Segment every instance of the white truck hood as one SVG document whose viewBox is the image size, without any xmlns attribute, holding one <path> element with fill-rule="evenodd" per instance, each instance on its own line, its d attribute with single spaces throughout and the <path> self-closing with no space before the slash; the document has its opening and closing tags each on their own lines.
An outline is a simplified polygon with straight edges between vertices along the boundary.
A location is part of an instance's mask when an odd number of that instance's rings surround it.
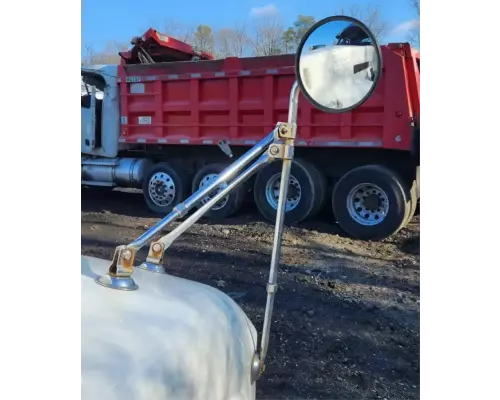
<svg viewBox="0 0 500 400">
<path fill-rule="evenodd" d="M 251 365 L 257 342 L 257 334 L 255 328 L 238 305 L 229 297 L 215 288 L 199 283 L 163 274 L 157 274 L 135 268 L 133 276 L 139 287 L 137 291 L 128 292 L 111 289 L 98 285 L 94 280 L 96 276 L 104 274 L 108 271 L 109 261 L 91 257 L 81 256 L 81 320 L 82 345 L 81 354 L 82 400 L 166 399 L 215 400 L 255 400 L 255 384 L 251 384 Z"/>
</svg>

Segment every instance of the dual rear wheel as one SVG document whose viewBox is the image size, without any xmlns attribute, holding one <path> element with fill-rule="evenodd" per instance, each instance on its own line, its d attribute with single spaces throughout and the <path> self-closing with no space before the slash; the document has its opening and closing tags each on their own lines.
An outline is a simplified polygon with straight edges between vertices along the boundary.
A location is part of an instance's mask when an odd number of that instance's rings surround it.
<svg viewBox="0 0 500 400">
<path fill-rule="evenodd" d="M 203 167 L 196 173 L 191 181 L 188 174 L 179 172 L 169 164 L 161 162 L 153 166 L 146 175 L 143 181 L 143 195 L 148 206 L 151 211 L 164 215 L 170 213 L 176 205 L 186 199 L 188 195 L 210 184 L 227 165 L 221 164 L 210 164 Z M 209 218 L 216 220 L 224 219 L 232 215 L 238 211 L 243 203 L 245 196 L 245 185 L 236 188 L 228 195 L 223 198 L 205 214 Z M 211 197 L 227 186 L 226 182 L 200 201 L 201 205 L 205 204 Z"/>
<path fill-rule="evenodd" d="M 235 188 L 212 207 L 205 215 L 209 218 L 215 220 L 219 220 L 227 218 L 238 212 L 243 204 L 246 192 L 245 186 L 244 184 Z M 201 168 L 196 174 L 193 179 L 191 189 L 193 193 L 200 189 L 205 187 L 214 181 L 217 177 L 227 166 L 223 164 L 208 164 Z M 217 194 L 227 186 L 227 182 L 221 185 L 213 192 L 203 198 L 200 203 L 204 205 L 212 196 Z"/>
<path fill-rule="evenodd" d="M 302 160 L 296 160 L 292 165 L 286 205 L 285 224 L 295 224 L 316 215 L 324 205 L 327 185 L 324 176 L 311 164 Z M 267 220 L 275 221 L 280 188 L 281 172 L 281 163 L 275 163 L 266 167 L 257 174 L 253 186 L 254 200 L 260 212 Z M 236 188 L 228 195 L 222 199 L 206 214 L 209 218 L 217 220 L 224 219 L 237 213 L 243 204 L 247 192 L 250 187 L 247 183 Z M 192 181 L 192 193 L 212 182 L 226 166 L 222 164 L 209 164 L 199 170 Z M 222 190 L 227 183 L 218 188 L 212 195 Z M 209 199 L 208 195 L 200 202 L 204 204 Z"/>
<path fill-rule="evenodd" d="M 337 221 L 343 230 L 355 238 L 366 240 L 382 240 L 394 234 L 407 225 L 414 215 L 417 202 L 415 185 L 410 188 L 396 172 L 384 166 L 378 165 L 367 165 L 353 169 L 344 175 L 335 186 L 332 195 L 332 209 Z"/>
<path fill-rule="evenodd" d="M 382 165 L 367 165 L 353 169 L 340 178 L 331 193 L 331 205 L 336 221 L 345 232 L 354 237 L 363 240 L 382 240 L 396 233 L 410 221 L 414 214 L 418 202 L 416 184 L 408 185 L 396 172 Z M 199 169 L 191 181 L 187 175 L 179 173 L 167 163 L 158 163 L 149 171 L 143 184 L 143 191 L 147 204 L 152 211 L 164 214 L 171 212 L 174 206 L 184 200 L 188 195 L 209 184 L 227 167 L 223 164 L 209 164 Z M 295 159 L 292 165 L 289 183 L 285 217 L 285 224 L 293 225 L 315 216 L 324 208 L 328 195 L 328 185 L 324 174 L 310 162 L 302 159 Z M 253 197 L 259 211 L 269 221 L 275 221 L 279 195 L 282 164 L 277 162 L 266 167 L 256 175 L 253 186 Z M 248 183 L 236 188 L 212 207 L 206 215 L 210 219 L 219 220 L 232 216 L 240 210 L 249 188 Z M 203 205 L 217 192 L 223 189 L 228 183 L 224 183 L 218 189 L 202 199 L 199 206 Z"/>
<path fill-rule="evenodd" d="M 285 224 L 292 225 L 299 223 L 309 218 L 315 217 L 323 207 L 326 201 L 327 187 L 327 182 L 325 176 L 312 164 L 302 159 L 295 159 L 291 167 L 289 183 L 287 194 L 287 200 L 285 204 Z M 280 189 L 282 164 L 277 162 L 268 166 L 257 174 L 253 188 L 254 200 L 260 212 L 267 220 L 274 221 L 276 217 L 279 194 Z"/>
</svg>

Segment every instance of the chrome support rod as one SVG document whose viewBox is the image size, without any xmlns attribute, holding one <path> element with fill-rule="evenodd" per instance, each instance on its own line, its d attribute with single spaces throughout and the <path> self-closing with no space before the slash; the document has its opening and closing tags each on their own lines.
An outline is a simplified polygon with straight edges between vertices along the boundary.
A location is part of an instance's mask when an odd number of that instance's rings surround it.
<svg viewBox="0 0 500 400">
<path fill-rule="evenodd" d="M 275 160 L 269 156 L 266 152 L 259 157 L 254 163 L 226 187 L 207 202 L 176 228 L 169 233 L 165 235 L 155 242 L 163 245 L 165 251 L 173 242 L 196 222 L 209 210 L 223 198 L 229 194 L 234 188 L 240 185 L 265 166 Z"/>
<path fill-rule="evenodd" d="M 277 277 L 281 252 L 281 248 L 287 196 L 292 159 L 284 159 L 281 177 L 279 198 L 278 202 L 276 220 L 275 224 L 274 239 L 267 291 L 268 292 L 261 341 L 261 347 L 259 356 L 262 372 L 264 367 L 264 362 L 267 355 L 274 302 L 275 295 L 277 288 Z M 297 120 L 298 108 L 298 98 L 300 90 L 296 81 L 291 89 L 289 109 L 288 123 L 295 125 Z M 294 146 L 295 138 L 285 139 L 285 145 Z"/>
<path fill-rule="evenodd" d="M 197 203 L 200 200 L 209 194 L 221 184 L 232 178 L 244 168 L 249 162 L 253 160 L 266 149 L 267 146 L 275 140 L 277 125 L 270 133 L 236 161 L 220 173 L 217 178 L 210 184 L 198 190 L 190 196 L 183 202 L 174 207 L 173 211 L 132 242 L 126 246 L 137 251 L 160 232 L 163 228 L 177 219 L 186 215 Z"/>
<path fill-rule="evenodd" d="M 292 87 L 289 98 L 289 104 L 288 123 L 292 124 L 296 124 L 297 123 L 298 111 L 298 97 L 300 93 L 300 88 L 297 82 L 298 81 L 295 81 Z"/>
</svg>

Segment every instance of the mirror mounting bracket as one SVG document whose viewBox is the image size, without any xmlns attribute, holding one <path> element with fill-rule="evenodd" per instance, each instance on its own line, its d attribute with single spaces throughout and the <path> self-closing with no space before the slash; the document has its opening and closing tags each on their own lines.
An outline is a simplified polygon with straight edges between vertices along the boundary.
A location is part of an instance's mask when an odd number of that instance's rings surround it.
<svg viewBox="0 0 500 400">
<path fill-rule="evenodd" d="M 294 147 L 293 145 L 283 144 L 274 144 L 269 147 L 268 152 L 269 157 L 273 159 L 292 160 L 294 155 Z"/>
<path fill-rule="evenodd" d="M 160 241 L 156 241 L 151 243 L 146 261 L 140 264 L 137 268 L 146 270 L 151 272 L 163 274 L 167 273 L 164 266 L 164 256 L 166 248 L 164 244 Z"/>
<path fill-rule="evenodd" d="M 167 272 L 163 264 L 164 263 L 158 263 L 150 262 L 146 261 L 137 266 L 138 269 L 142 269 L 151 272 L 161 274 L 167 274 Z"/>
<path fill-rule="evenodd" d="M 284 123 L 280 122 L 278 125 L 277 134 L 278 137 L 275 139 L 295 139 L 296 137 L 296 123 Z"/>
<path fill-rule="evenodd" d="M 129 247 L 125 245 L 121 245 L 116 247 L 109 271 L 109 273 L 96 278 L 96 282 L 101 285 L 110 288 L 120 290 L 129 291 L 138 289 L 137 285 L 131 276 L 133 271 L 136 252 L 134 248 Z"/>
<path fill-rule="evenodd" d="M 296 123 L 283 123 L 281 122 L 277 124 L 277 128 L 275 131 L 275 143 L 271 144 L 268 149 L 267 152 L 270 158 L 276 160 L 276 159 L 287 160 L 293 160 L 294 152 L 294 140 L 296 136 Z M 276 141 L 281 141 L 284 140 L 285 143 L 281 142 L 276 143 Z"/>
</svg>

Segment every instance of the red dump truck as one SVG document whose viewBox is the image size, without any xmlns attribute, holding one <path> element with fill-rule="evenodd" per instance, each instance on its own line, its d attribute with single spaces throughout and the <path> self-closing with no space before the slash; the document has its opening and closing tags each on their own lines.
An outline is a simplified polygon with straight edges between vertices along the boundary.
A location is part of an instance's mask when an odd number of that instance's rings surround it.
<svg viewBox="0 0 500 400">
<path fill-rule="evenodd" d="M 82 186 L 142 188 L 147 206 L 154 212 L 165 214 L 195 190 L 209 182 L 231 162 L 230 157 L 238 157 L 273 129 L 277 121 L 286 121 L 290 90 L 295 80 L 294 54 L 262 57 L 215 59 L 210 55 L 151 29 L 134 41 L 131 50 L 120 54 L 122 58 L 120 65 L 82 67 L 82 79 L 89 89 L 82 97 L 82 139 L 81 144 Z M 315 109 L 304 99 L 300 98 L 295 158 L 289 183 L 285 223 L 296 224 L 314 216 L 326 207 L 332 207 L 335 221 L 349 234 L 363 240 L 379 240 L 389 237 L 407 224 L 414 214 L 419 197 L 419 173 L 420 55 L 406 43 L 382 45 L 383 67 L 381 80 L 370 98 L 359 108 L 345 114 L 330 114 Z M 280 166 L 272 164 L 259 173 L 247 186 L 239 188 L 218 203 L 208 214 L 212 219 L 225 218 L 237 213 L 245 198 L 252 198 L 265 219 L 274 220 L 279 190 Z M 103 96 L 94 95 L 102 90 Z"/>
</svg>

